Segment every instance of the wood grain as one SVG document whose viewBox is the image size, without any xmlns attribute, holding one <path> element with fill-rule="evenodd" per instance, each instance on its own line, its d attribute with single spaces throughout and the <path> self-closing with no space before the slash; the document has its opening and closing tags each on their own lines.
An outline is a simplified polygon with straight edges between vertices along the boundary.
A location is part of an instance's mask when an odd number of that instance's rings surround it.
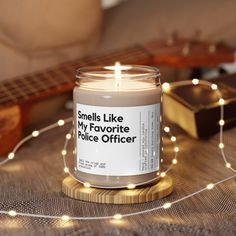
<svg viewBox="0 0 236 236">
<path fill-rule="evenodd" d="M 173 186 L 172 179 L 168 176 L 162 178 L 159 182 L 155 184 L 150 186 L 140 187 L 132 190 L 126 189 L 118 189 L 114 190 L 108 189 L 99 189 L 90 187 L 88 188 L 84 187 L 83 184 L 79 183 L 69 176 L 64 179 L 62 185 L 62 189 L 63 193 L 69 197 L 80 200 L 91 202 L 101 203 L 116 204 L 129 204 L 142 203 L 151 201 L 163 198 L 169 195 L 173 190 Z"/>
</svg>

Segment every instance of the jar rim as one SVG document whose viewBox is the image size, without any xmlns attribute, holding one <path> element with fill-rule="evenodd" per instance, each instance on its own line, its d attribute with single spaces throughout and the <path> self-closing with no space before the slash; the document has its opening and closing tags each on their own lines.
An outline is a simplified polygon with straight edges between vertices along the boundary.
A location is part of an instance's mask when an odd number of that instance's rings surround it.
<svg viewBox="0 0 236 236">
<path fill-rule="evenodd" d="M 121 72 L 121 78 L 124 79 L 141 79 L 156 78 L 160 76 L 160 74 L 159 69 L 153 66 L 133 65 L 120 65 Z M 76 70 L 76 78 L 79 79 L 88 79 L 86 78 L 93 79 L 114 79 L 115 73 L 115 67 L 116 66 L 113 65 L 109 66 L 88 66 L 82 67 Z"/>
</svg>

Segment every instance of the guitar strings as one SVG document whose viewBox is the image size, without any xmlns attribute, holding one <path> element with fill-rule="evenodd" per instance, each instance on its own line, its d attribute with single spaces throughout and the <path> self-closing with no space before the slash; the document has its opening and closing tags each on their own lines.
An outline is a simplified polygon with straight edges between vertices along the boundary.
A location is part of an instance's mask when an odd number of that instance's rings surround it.
<svg viewBox="0 0 236 236">
<path fill-rule="evenodd" d="M 178 41 L 173 41 L 172 44 L 168 44 L 168 39 L 167 41 L 163 40 L 164 41 L 160 41 L 161 48 L 156 49 L 155 46 L 152 46 L 152 42 L 146 47 L 142 45 L 130 48 L 125 49 L 122 51 L 110 52 L 109 54 L 101 56 L 102 55 L 96 55 L 92 57 L 87 58 L 83 58 L 79 60 L 68 63 L 63 64 L 59 67 L 55 67 L 55 70 L 58 71 L 62 68 L 68 68 L 69 67 L 70 73 L 73 74 L 74 67 L 78 67 L 86 61 L 85 65 L 97 64 L 97 61 L 102 61 L 107 62 L 103 64 L 111 63 L 116 56 L 116 61 L 126 62 L 127 60 L 139 57 L 143 57 L 147 59 L 150 59 L 149 51 L 148 47 L 152 47 L 152 54 L 158 53 L 158 55 L 165 53 L 178 53 L 180 50 L 183 55 L 189 52 L 190 48 L 186 51 L 186 47 L 191 47 L 191 50 L 195 48 L 194 42 Z M 24 85 L 24 89 L 9 89 L 2 84 L 1 88 L 5 87 L 5 91 L 7 91 L 7 97 L 3 98 L 0 98 L 0 103 L 15 102 L 27 100 L 30 96 L 35 95 L 40 92 L 46 91 L 49 87 L 49 85 L 55 87 L 62 85 L 66 82 L 70 83 L 72 80 L 65 81 L 61 82 L 60 79 L 65 77 L 59 75 L 57 78 L 50 76 L 50 72 L 46 70 L 46 73 L 38 73 L 30 75 L 21 79 Z M 35 87 L 29 84 L 39 82 L 36 87 L 39 88 L 39 85 L 42 80 L 47 83 L 46 89 L 44 85 L 39 90 L 32 93 L 32 88 Z M 209 52 L 211 52 L 212 44 L 208 45 L 208 44 L 204 47 L 207 47 Z M 13 85 L 19 78 L 6 83 Z M 172 46 L 175 42 L 176 46 Z M 40 79 L 34 79 L 38 77 L 38 75 Z M 26 93 L 27 89 L 30 93 Z M 53 70 L 54 68 L 49 69 Z M 27 83 L 28 80 L 30 83 Z"/>
</svg>

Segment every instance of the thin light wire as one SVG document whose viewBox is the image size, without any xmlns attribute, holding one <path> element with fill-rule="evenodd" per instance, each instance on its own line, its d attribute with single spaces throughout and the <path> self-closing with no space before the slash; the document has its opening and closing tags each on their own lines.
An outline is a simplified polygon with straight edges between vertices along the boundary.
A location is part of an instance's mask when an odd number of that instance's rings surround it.
<svg viewBox="0 0 236 236">
<path fill-rule="evenodd" d="M 33 138 L 36 138 L 31 134 L 29 134 L 18 143 L 17 144 L 14 148 L 12 152 L 13 153 L 15 154 L 21 146 L 29 140 Z M 58 122 L 54 123 L 39 130 L 38 129 L 39 135 L 48 131 L 55 128 L 59 127 L 58 123 L 56 123 Z M 67 118 L 64 121 L 65 124 L 72 122 L 73 118 L 71 117 Z M 11 160 L 8 158 L 4 159 L 4 160 L 0 162 L 0 166 L 6 163 Z"/>
<path fill-rule="evenodd" d="M 34 214 L 21 212 L 17 212 L 13 211 L 15 213 L 14 215 L 29 217 L 43 218 L 69 220 L 96 220 L 113 219 L 117 215 L 99 216 L 87 216 L 83 217 L 71 216 L 60 216 L 52 215 Z M 181 198 L 175 200 L 171 202 L 168 202 L 161 206 L 156 207 L 140 211 L 119 215 L 119 217 L 128 217 L 142 214 L 147 213 L 161 209 L 164 209 L 168 208 L 174 204 L 178 203 L 192 197 L 197 195 L 209 189 L 206 187 L 199 190 L 189 194 Z M 15 147 L 12 152 L 14 155 L 18 149 L 26 142 L 31 139 L 35 137 L 32 133 L 20 141 Z M 60 126 L 59 121 L 56 123 L 48 126 L 38 131 L 37 136 L 56 127 Z M 213 186 L 216 186 L 220 184 L 230 180 L 236 177 L 236 174 L 235 174 L 214 183 Z M 189 81 L 180 81 L 172 83 L 173 86 L 188 85 L 192 83 Z M 228 163 L 227 158 L 224 152 L 224 148 L 221 148 L 221 155 L 226 165 Z M 224 104 L 220 104 L 220 119 L 223 120 L 224 116 L 224 110 L 223 108 Z M 223 124 L 220 128 L 220 143 L 223 143 Z M 72 121 L 74 119 L 71 117 L 64 120 L 63 125 Z M 0 210 L 0 214 L 10 215 L 10 211 Z M 213 85 L 207 81 L 201 81 L 199 83 L 209 86 Z M 63 158 L 64 168 L 67 167 L 65 156 L 67 155 L 62 154 Z M 9 161 L 9 160 L 13 158 L 8 158 L 0 162 L 0 165 L 2 165 Z M 68 144 L 68 140 L 67 138 L 64 144 L 63 150 L 66 150 Z M 164 173 L 167 173 L 172 168 L 173 164 L 171 164 Z M 220 92 L 217 88 L 217 91 L 219 98 L 223 98 Z M 68 174 L 77 181 L 78 181 L 71 173 L 69 169 Z M 236 171 L 231 165 L 229 169 L 235 173 Z M 177 156 L 178 152 L 175 152 L 175 159 Z M 175 147 L 177 147 L 176 142 L 174 142 Z M 74 132 L 71 128 L 70 133 Z"/>
<path fill-rule="evenodd" d="M 191 83 L 191 81 L 179 81 L 171 83 L 171 86 L 181 86 L 190 85 Z M 224 104 L 220 104 L 220 120 L 224 120 Z M 212 85 L 213 84 L 208 81 L 203 80 L 199 81 L 199 84 L 205 85 L 211 88 Z M 227 158 L 224 151 L 224 148 L 220 149 L 222 156 L 223 159 L 226 165 L 228 163 Z M 224 125 L 220 126 L 220 143 L 223 143 L 223 126 Z M 222 94 L 218 88 L 215 90 L 214 90 L 217 94 L 219 99 L 223 99 Z M 228 168 L 235 173 L 236 173 L 236 170 L 232 167 Z"/>
<path fill-rule="evenodd" d="M 112 189 L 127 188 L 127 185 L 122 185 L 114 187 L 108 187 L 97 185 L 90 184 L 90 187 L 99 188 L 108 189 Z M 66 154 L 62 154 L 64 166 L 64 168 L 68 168 L 67 165 L 66 159 L 67 153 L 68 140 L 66 138 L 63 149 L 64 150 L 66 151 Z M 161 177 L 159 176 L 156 177 L 151 179 L 143 182 L 135 183 L 135 187 L 145 185 L 153 182 L 159 179 Z M 68 169 L 67 173 L 75 180 L 78 182 L 82 184 L 86 184 L 84 182 L 75 177 L 75 175 L 71 173 L 69 169 Z M 172 163 L 163 173 L 167 174 L 171 169 L 173 165 Z M 177 159 L 178 152 L 175 152 L 173 160 L 174 159 L 178 160 Z M 68 134 L 72 134 L 73 130 L 73 128 L 71 128 Z M 170 131 L 169 133 L 168 131 L 167 135 L 169 134 L 170 138 L 172 136 Z M 178 142 L 174 141 L 174 147 L 177 147 L 176 143 Z"/>
</svg>

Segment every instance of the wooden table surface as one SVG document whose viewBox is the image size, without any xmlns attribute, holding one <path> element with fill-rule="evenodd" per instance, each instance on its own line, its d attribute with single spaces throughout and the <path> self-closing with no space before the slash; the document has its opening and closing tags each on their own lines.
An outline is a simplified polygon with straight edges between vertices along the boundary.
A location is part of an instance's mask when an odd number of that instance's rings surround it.
<svg viewBox="0 0 236 236">
<path fill-rule="evenodd" d="M 61 153 L 66 132 L 70 129 L 71 125 L 66 125 L 60 128 L 50 131 L 29 142 L 22 147 L 14 160 L 0 168 L 0 203 L 2 211 L 13 209 L 17 211 L 42 214 L 81 216 L 101 216 L 134 212 L 162 205 L 167 201 L 172 201 L 205 187 L 208 183 L 220 180 L 233 174 L 229 169 L 225 168 L 218 147 L 219 133 L 207 140 L 194 140 L 173 125 L 170 125 L 177 138 L 180 149 L 178 164 L 169 172 L 174 182 L 174 190 L 172 194 L 164 199 L 143 204 L 127 205 L 116 205 L 89 203 L 68 198 L 61 193 L 61 184 L 64 177 Z M 123 219 L 117 222 L 109 220 L 93 221 L 73 221 L 63 222 L 54 220 L 20 217 L 11 218 L 7 216 L 0 215 L 0 235 L 118 235 L 215 235 L 236 235 L 236 181 L 233 179 L 209 191 L 204 192 L 196 196 L 174 205 L 169 209 L 156 211 Z M 225 149 L 232 166 L 236 166 L 235 152 L 236 148 L 236 128 L 225 131 Z M 169 163 L 172 152 L 171 142 L 165 137 L 164 147 L 165 153 L 165 167 Z M 70 116 L 72 112 L 62 111 L 60 114 L 39 125 L 39 128 L 60 118 Z M 71 166 L 74 159 L 69 155 Z"/>
</svg>

